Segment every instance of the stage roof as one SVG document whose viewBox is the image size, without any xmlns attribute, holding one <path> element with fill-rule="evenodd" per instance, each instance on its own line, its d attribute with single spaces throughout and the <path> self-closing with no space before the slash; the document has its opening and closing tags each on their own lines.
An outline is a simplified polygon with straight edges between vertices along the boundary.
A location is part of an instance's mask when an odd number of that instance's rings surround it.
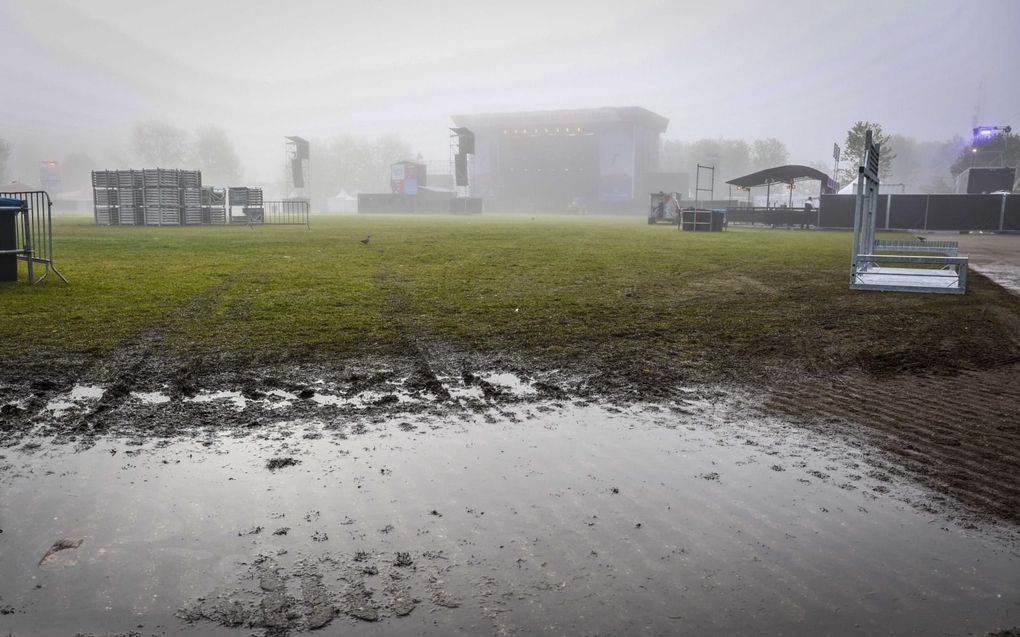
<svg viewBox="0 0 1020 637">
<path fill-rule="evenodd" d="M 790 184 L 804 180 L 820 180 L 824 186 L 831 187 L 830 183 L 831 179 L 827 174 L 817 169 L 801 165 L 785 165 L 763 170 L 730 180 L 725 183 L 744 188 L 749 188 L 757 186 L 764 186 L 771 183 L 785 183 Z"/>
<path fill-rule="evenodd" d="M 667 118 L 640 107 L 606 107 L 602 108 L 479 114 L 466 114 L 450 116 L 456 125 L 473 129 L 510 127 L 514 126 L 527 127 L 605 124 L 638 124 L 655 130 L 660 133 L 665 132 L 669 122 Z"/>
</svg>

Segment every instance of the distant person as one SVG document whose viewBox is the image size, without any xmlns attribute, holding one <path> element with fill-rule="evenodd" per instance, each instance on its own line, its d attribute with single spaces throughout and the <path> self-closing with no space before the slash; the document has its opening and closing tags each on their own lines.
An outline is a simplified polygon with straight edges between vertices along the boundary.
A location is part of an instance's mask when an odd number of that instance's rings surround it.
<svg viewBox="0 0 1020 637">
<path fill-rule="evenodd" d="M 666 196 L 665 205 L 665 212 L 668 219 L 678 215 L 679 208 L 679 204 L 677 201 L 675 193 L 671 193 Z"/>
<path fill-rule="evenodd" d="M 800 228 L 806 229 L 809 224 L 810 217 L 808 216 L 813 213 L 814 209 L 813 197 L 809 196 L 804 204 L 804 218 Z"/>
</svg>

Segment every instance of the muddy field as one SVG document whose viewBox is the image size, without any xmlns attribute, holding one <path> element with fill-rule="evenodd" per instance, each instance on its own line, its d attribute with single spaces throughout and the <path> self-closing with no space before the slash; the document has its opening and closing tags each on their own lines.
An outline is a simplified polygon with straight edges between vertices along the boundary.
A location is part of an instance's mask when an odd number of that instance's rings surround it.
<svg viewBox="0 0 1020 637">
<path fill-rule="evenodd" d="M 306 366 L 162 376 L 150 372 L 172 364 L 148 358 L 136 362 L 133 375 L 94 365 L 70 386 L 36 377 L 30 384 L 7 383 L 3 389 L 5 423 L 0 468 L 4 505 L 0 518 L 0 626 L 16 635 L 335 634 L 933 634 L 984 634 L 1020 624 L 1020 535 L 1016 526 L 1017 366 L 947 378 L 900 374 L 892 379 L 864 376 L 797 388 L 789 394 L 726 387 L 680 386 L 669 400 L 635 400 L 592 375 L 529 371 L 505 360 L 445 367 L 414 361 L 368 361 L 338 369 Z"/>
<path fill-rule="evenodd" d="M 164 331 L 153 329 L 107 356 L 40 359 L 0 376 L 0 635 L 256 635 L 639 634 L 986 635 L 1020 626 L 1020 363 L 1006 349 L 947 366 L 939 349 L 881 352 L 840 374 L 807 373 L 795 366 L 739 383 L 676 382 L 689 371 L 658 360 L 569 360 L 453 351 L 434 341 L 411 341 L 406 355 L 322 363 L 170 358 L 161 354 Z M 1001 248 L 978 242 L 974 268 L 1015 268 L 1014 241 Z"/>
</svg>

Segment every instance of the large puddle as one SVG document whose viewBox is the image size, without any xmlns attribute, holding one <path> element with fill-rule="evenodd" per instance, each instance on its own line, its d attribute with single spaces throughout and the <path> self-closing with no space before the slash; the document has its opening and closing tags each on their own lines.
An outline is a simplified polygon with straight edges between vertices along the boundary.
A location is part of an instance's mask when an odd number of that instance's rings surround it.
<svg viewBox="0 0 1020 637">
<path fill-rule="evenodd" d="M 723 403 L 683 402 L 620 408 L 574 403 L 529 404 L 442 416 L 354 417 L 339 426 L 305 419 L 240 431 L 199 430 L 187 439 L 104 439 L 87 450 L 31 438 L 0 452 L 0 632 L 25 636 L 138 631 L 147 634 L 286 635 L 327 626 L 326 634 L 856 634 L 971 634 L 1020 624 L 1020 563 L 1012 529 L 965 529 L 924 508 L 926 493 L 867 464 L 865 451 L 770 421 L 748 420 Z"/>
</svg>

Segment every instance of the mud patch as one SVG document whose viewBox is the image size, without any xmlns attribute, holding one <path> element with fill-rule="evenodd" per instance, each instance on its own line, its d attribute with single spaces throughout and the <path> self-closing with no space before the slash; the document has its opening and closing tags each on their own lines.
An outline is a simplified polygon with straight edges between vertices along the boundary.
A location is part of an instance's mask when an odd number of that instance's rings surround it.
<svg viewBox="0 0 1020 637">
<path fill-rule="evenodd" d="M 104 435 L 91 447 L 45 444 L 31 451 L 4 449 L 0 477 L 7 512 L 48 510 L 45 516 L 4 517 L 0 597 L 19 612 L 5 618 L 13 631 L 70 634 L 63 627 L 88 625 L 95 633 L 132 630 L 140 611 L 167 636 L 244 629 L 260 635 L 296 634 L 319 629 L 358 634 L 488 634 L 676 632 L 678 616 L 694 634 L 739 633 L 750 623 L 756 632 L 823 631 L 837 632 L 986 631 L 1016 618 L 1020 567 L 1014 529 L 955 519 L 943 500 L 877 463 L 875 452 L 797 429 L 784 421 L 757 417 L 745 398 L 689 396 L 664 405 L 497 404 L 480 411 L 359 416 L 364 431 L 355 435 L 349 413 L 334 422 L 283 420 L 248 429 L 196 429 L 191 435 L 164 440 Z M 37 538 L 44 532 L 88 540 L 75 549 L 57 552 L 77 559 L 74 569 L 37 568 Z M 300 458 L 302 463 L 271 473 L 265 466 L 272 458 Z M 905 591 L 925 591 L 900 603 Z"/>
</svg>

